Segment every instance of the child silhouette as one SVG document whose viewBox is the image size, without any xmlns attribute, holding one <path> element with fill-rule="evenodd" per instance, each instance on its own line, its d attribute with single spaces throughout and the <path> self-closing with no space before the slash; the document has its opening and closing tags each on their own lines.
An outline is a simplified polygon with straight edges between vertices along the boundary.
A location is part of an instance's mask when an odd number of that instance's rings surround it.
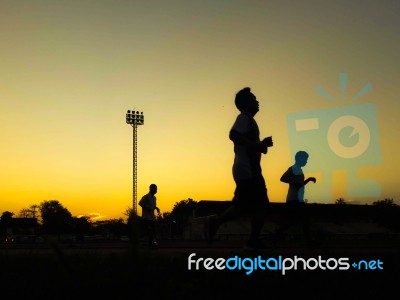
<svg viewBox="0 0 400 300">
<path fill-rule="evenodd" d="M 316 184 L 316 178 L 312 177 L 305 179 L 302 168 L 307 164 L 309 156 L 307 152 L 303 151 L 298 151 L 295 156 L 295 163 L 287 169 L 285 173 L 281 176 L 280 181 L 289 184 L 286 200 L 287 205 L 286 210 L 287 214 L 284 219 L 283 224 L 279 227 L 274 235 L 273 234 L 272 240 L 275 244 L 280 239 L 284 238 L 285 232 L 287 230 L 294 225 L 298 223 L 302 223 L 303 231 L 307 244 L 311 244 L 312 242 L 309 229 L 309 222 L 307 212 L 305 209 L 305 204 L 304 197 L 305 187 L 310 181 Z"/>
<path fill-rule="evenodd" d="M 305 185 L 311 181 L 316 184 L 316 178 L 310 177 L 305 180 L 303 179 L 305 178 L 303 173 L 302 168 L 307 164 L 309 156 L 307 152 L 303 151 L 298 151 L 295 156 L 295 163 L 290 167 L 287 170 L 282 176 L 280 180 L 281 182 L 288 183 L 289 187 L 287 196 L 286 201 L 288 203 L 297 202 L 304 203 L 304 189 Z"/>
</svg>

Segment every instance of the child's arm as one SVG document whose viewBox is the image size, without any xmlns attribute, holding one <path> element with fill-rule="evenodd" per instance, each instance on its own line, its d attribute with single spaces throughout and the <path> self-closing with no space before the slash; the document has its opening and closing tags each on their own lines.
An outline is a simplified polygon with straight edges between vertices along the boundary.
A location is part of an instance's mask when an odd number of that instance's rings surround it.
<svg viewBox="0 0 400 300">
<path fill-rule="evenodd" d="M 293 173 L 290 166 L 290 168 L 281 176 L 280 181 L 286 183 L 290 185 L 293 185 L 299 188 L 299 187 L 303 186 L 303 183 L 299 182 L 299 181 Z"/>
<path fill-rule="evenodd" d="M 290 168 L 281 176 L 280 181 L 286 183 L 290 184 L 291 182 L 291 173 Z"/>
<path fill-rule="evenodd" d="M 305 185 L 311 181 L 314 183 L 316 183 L 316 178 L 314 177 L 310 177 L 306 179 L 304 183 L 304 185 Z"/>
<path fill-rule="evenodd" d="M 313 177 L 311 177 L 304 181 L 299 178 L 298 176 L 294 176 L 294 175 L 290 167 L 281 177 L 280 181 L 296 187 L 297 188 L 299 188 L 305 185 L 310 181 L 316 182 L 316 179 Z"/>
</svg>

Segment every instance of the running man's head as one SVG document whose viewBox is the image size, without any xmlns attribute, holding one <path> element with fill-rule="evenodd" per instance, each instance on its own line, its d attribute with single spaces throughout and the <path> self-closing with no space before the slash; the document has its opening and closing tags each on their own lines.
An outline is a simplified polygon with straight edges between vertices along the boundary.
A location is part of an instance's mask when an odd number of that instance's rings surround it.
<svg viewBox="0 0 400 300">
<path fill-rule="evenodd" d="M 156 194 L 157 192 L 157 186 L 156 184 L 152 184 L 149 186 L 149 190 L 152 195 Z"/>
<path fill-rule="evenodd" d="M 298 151 L 295 156 L 295 163 L 297 166 L 302 167 L 306 165 L 309 157 L 308 153 L 304 151 Z"/>
<path fill-rule="evenodd" d="M 259 110 L 259 103 L 256 98 L 256 97 L 252 92 L 251 94 L 251 90 L 249 87 L 245 87 L 236 94 L 235 99 L 235 104 L 239 111 L 249 113 L 254 116 Z"/>
</svg>

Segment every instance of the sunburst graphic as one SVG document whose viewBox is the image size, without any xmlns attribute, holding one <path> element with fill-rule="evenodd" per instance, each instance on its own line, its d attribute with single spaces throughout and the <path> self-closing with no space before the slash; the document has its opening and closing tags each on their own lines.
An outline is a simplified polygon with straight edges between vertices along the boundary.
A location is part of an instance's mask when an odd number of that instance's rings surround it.
<svg viewBox="0 0 400 300">
<path fill-rule="evenodd" d="M 346 102 L 346 92 L 347 86 L 348 74 L 343 72 L 339 74 L 339 79 L 341 96 L 341 100 L 342 102 Z M 352 103 L 364 95 L 371 91 L 372 91 L 372 87 L 371 83 L 367 83 L 366 85 L 361 88 L 357 94 L 350 98 L 349 102 Z M 339 101 L 326 91 L 323 87 L 317 86 L 315 90 L 317 93 L 330 101 L 334 103 L 339 102 Z"/>
</svg>

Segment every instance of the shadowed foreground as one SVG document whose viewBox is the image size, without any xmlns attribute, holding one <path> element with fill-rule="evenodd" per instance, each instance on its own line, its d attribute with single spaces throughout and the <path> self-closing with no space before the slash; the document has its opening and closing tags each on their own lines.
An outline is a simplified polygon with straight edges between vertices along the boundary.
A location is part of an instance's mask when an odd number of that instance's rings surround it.
<svg viewBox="0 0 400 300">
<path fill-rule="evenodd" d="M 359 298 L 363 296 L 367 299 L 383 299 L 392 292 L 398 293 L 400 269 L 399 240 L 392 240 L 333 241 L 314 249 L 303 247 L 299 243 L 288 241 L 277 247 L 272 247 L 258 252 L 245 250 L 237 244 L 224 244 L 220 242 L 214 245 L 208 245 L 203 242 L 192 243 L 175 241 L 166 243 L 156 250 L 138 249 L 135 253 L 128 243 L 116 251 L 104 251 L 100 248 L 84 248 L 74 251 L 68 251 L 68 247 L 55 247 L 50 251 L 30 251 L 24 252 L 2 249 L 0 256 L 1 275 L 0 282 L 2 297 L 11 296 L 16 299 L 24 296 L 32 299 L 68 299 L 85 296 L 89 299 L 99 298 L 104 299 L 133 299 L 138 296 L 147 295 L 151 298 L 174 299 L 223 299 L 237 296 L 258 297 L 275 297 L 272 299 L 284 299 L 290 296 L 306 296 L 310 299 L 334 299 L 353 296 Z M 353 268 L 345 271 L 333 270 L 306 270 L 289 271 L 283 276 L 280 271 L 256 270 L 249 275 L 243 270 L 188 270 L 188 256 L 192 253 L 196 253 L 196 257 L 225 258 L 237 256 L 241 258 L 252 257 L 289 257 L 316 258 L 320 256 L 327 258 L 349 257 L 350 261 L 378 259 L 384 263 L 384 270 L 357 270 Z"/>
</svg>

